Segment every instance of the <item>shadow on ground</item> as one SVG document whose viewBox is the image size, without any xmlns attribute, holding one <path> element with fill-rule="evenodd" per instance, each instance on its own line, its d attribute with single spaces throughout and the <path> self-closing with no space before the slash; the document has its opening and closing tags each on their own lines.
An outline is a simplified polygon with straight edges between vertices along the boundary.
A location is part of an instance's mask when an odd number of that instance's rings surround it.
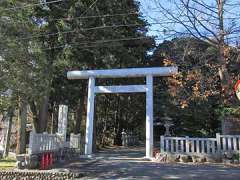
<svg viewBox="0 0 240 180">
<path fill-rule="evenodd" d="M 144 148 L 135 148 L 125 149 L 120 147 L 116 149 L 106 149 L 98 153 L 91 159 L 81 159 L 75 162 L 68 164 L 62 166 L 62 168 L 67 168 L 74 172 L 83 173 L 87 176 L 81 179 L 185 179 L 191 179 L 212 180 L 227 179 L 236 180 L 240 179 L 240 168 L 236 167 L 225 167 L 224 165 L 208 164 L 200 164 L 196 165 L 190 164 L 162 164 L 148 161 L 144 159 Z"/>
</svg>

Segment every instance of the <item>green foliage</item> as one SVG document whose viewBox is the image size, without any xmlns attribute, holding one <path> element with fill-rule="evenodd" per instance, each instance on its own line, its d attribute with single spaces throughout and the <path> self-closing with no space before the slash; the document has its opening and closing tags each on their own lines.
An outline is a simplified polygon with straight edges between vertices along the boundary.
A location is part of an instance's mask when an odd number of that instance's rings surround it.
<svg viewBox="0 0 240 180">
<path fill-rule="evenodd" d="M 57 108 L 59 104 L 67 104 L 74 114 L 78 108 L 80 97 L 87 95 L 86 90 L 87 81 L 69 81 L 66 77 L 66 72 L 73 69 L 102 69 L 132 67 L 140 67 L 146 65 L 147 51 L 151 49 L 154 45 L 154 40 L 150 37 L 142 40 L 120 41 L 105 43 L 101 41 L 108 40 L 114 40 L 126 38 L 147 37 L 146 22 L 140 16 L 139 9 L 139 5 L 135 0 L 127 1 L 108 0 L 99 2 L 90 8 L 92 0 L 82 1 L 78 0 L 64 1 L 41 6 L 31 6 L 10 11 L 6 11 L 6 8 L 17 6 L 17 7 L 24 6 L 33 2 L 25 1 L 15 1 L 7 0 L 1 3 L 0 10 L 1 17 L 0 22 L 0 35 L 1 39 L 0 46 L 2 60 L 0 74 L 0 88 L 5 90 L 12 89 L 15 101 L 19 101 L 19 97 L 26 99 L 31 107 L 33 115 L 33 120 L 37 129 L 39 125 L 47 126 L 46 118 L 50 113 L 54 119 L 54 124 L 57 125 Z M 137 124 L 135 120 L 140 118 L 141 109 L 132 111 L 137 114 L 131 116 L 131 120 L 128 120 L 126 113 L 127 109 L 122 108 L 117 116 L 120 122 L 124 118 L 130 129 Z M 110 14 L 121 14 L 130 12 L 136 12 L 136 14 L 127 16 L 84 18 L 80 17 L 91 16 Z M 114 100 L 123 99 L 124 104 L 129 100 L 132 107 L 141 102 L 135 98 L 130 100 L 123 96 L 113 98 Z M 96 120 L 100 123 L 106 107 L 100 103 Z M 94 27 L 102 27 L 123 24 L 138 24 L 138 26 L 123 27 L 101 28 L 94 29 Z M 118 135 L 123 127 L 117 127 L 117 125 L 111 124 L 110 129 L 118 129 Z M 74 118 L 71 119 L 70 133 L 75 125 Z M 125 82 L 125 80 L 117 80 L 112 83 L 120 83 Z M 113 82 L 110 80 L 103 81 L 107 83 Z M 106 95 L 103 99 L 110 100 Z"/>
<path fill-rule="evenodd" d="M 240 160 L 240 153 L 234 153 L 233 156 L 233 160 Z"/>
<path fill-rule="evenodd" d="M 15 167 L 16 165 L 16 159 L 13 157 L 7 157 L 3 159 L 0 159 L 0 169 L 3 170 L 11 169 Z"/>
<path fill-rule="evenodd" d="M 216 109 L 216 113 L 218 114 L 219 118 L 224 118 L 226 116 L 231 116 L 238 117 L 239 119 L 240 115 L 240 107 L 221 107 L 223 106 L 219 107 L 220 108 Z"/>
</svg>

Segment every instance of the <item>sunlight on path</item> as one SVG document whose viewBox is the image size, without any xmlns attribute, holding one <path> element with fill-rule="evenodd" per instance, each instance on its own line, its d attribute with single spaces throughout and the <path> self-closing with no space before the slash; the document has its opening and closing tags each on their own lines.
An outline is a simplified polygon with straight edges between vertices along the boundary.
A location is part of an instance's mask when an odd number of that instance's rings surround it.
<svg viewBox="0 0 240 180">
<path fill-rule="evenodd" d="M 80 160 L 80 162 L 75 162 L 64 166 L 64 168 L 67 168 L 74 172 L 78 172 L 85 173 L 86 177 L 80 179 L 136 179 L 177 179 L 202 179 L 206 180 L 225 179 L 239 179 L 240 168 L 236 168 L 225 167 L 222 165 L 200 164 L 196 165 L 186 164 L 161 164 L 149 161 L 147 161 L 143 158 L 145 153 L 143 148 L 133 148 L 127 149 L 118 147 L 113 149 L 112 148 L 101 151 L 94 156 L 94 157 L 90 159 Z"/>
</svg>

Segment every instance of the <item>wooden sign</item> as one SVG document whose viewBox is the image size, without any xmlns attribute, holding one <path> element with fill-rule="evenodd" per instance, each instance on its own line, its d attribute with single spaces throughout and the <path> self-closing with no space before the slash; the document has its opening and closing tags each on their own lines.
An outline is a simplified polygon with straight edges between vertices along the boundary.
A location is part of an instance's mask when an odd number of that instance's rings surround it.
<svg viewBox="0 0 240 180">
<path fill-rule="evenodd" d="M 234 89 L 236 93 L 237 98 L 240 100 L 240 80 L 238 80 L 234 87 Z"/>
</svg>

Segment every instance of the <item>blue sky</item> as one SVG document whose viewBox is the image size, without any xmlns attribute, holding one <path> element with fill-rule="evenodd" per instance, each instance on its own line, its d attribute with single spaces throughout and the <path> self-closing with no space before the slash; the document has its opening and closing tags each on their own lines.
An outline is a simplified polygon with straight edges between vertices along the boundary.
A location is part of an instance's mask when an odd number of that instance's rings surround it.
<svg viewBox="0 0 240 180">
<path fill-rule="evenodd" d="M 141 4 L 140 8 L 142 13 L 144 17 L 150 24 L 153 23 L 160 23 L 164 22 L 169 21 L 161 12 L 157 6 L 156 1 L 161 2 L 164 7 L 170 9 L 172 13 L 173 12 L 177 12 L 178 13 L 175 8 L 174 4 L 170 3 L 175 1 L 173 0 L 138 0 Z M 229 35 L 229 41 L 235 42 L 240 38 L 240 4 L 239 0 L 228 0 L 227 2 L 228 4 L 225 9 L 226 11 L 224 15 L 225 19 L 225 26 L 226 30 L 231 29 L 233 24 L 235 26 L 234 27 L 239 33 L 235 31 L 234 35 Z M 170 32 L 172 30 L 176 30 L 182 32 L 186 30 L 182 25 L 176 24 L 168 24 L 163 27 L 163 25 L 159 25 L 153 24 L 149 27 L 149 35 L 157 36 L 160 39 L 170 39 L 168 38 L 168 34 L 164 33 L 167 28 L 167 32 Z M 211 25 L 214 23 L 219 23 L 215 20 L 211 20 L 210 23 L 205 21 L 204 22 L 207 27 L 208 28 L 215 33 L 219 31 L 218 30 L 215 26 Z M 206 3 L 210 6 L 216 7 L 216 1 L 214 0 L 198 0 L 198 2 L 202 2 Z M 199 29 L 207 36 L 214 39 L 214 35 L 213 35 L 204 29 L 199 25 Z M 203 19 L 205 18 L 209 18 L 209 16 L 204 16 L 202 13 L 198 16 Z M 202 9 L 206 12 L 211 13 L 211 10 Z M 183 17 L 182 20 L 186 20 L 186 16 L 185 19 Z M 159 43 L 162 40 L 158 40 Z M 179 0 L 174 0 L 177 1 Z"/>
</svg>

